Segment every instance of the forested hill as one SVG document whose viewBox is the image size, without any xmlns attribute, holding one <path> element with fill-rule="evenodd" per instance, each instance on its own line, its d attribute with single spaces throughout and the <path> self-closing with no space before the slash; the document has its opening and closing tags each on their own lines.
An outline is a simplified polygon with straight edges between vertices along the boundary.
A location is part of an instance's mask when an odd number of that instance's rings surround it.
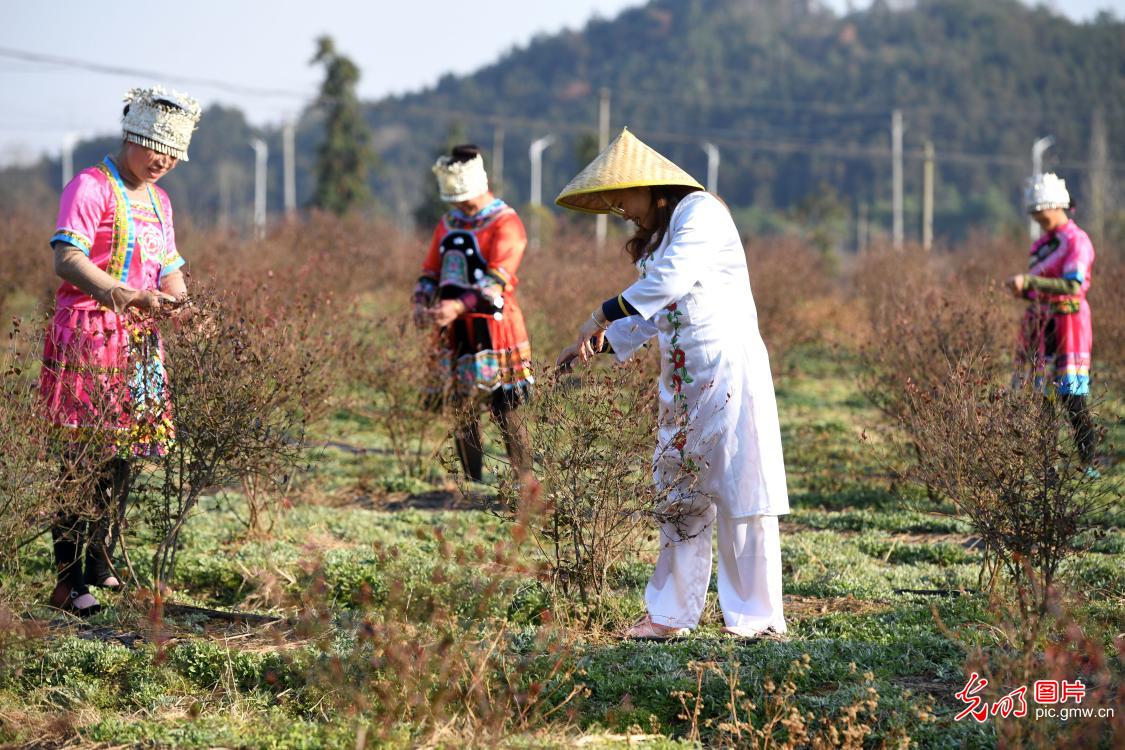
<svg viewBox="0 0 1125 750">
<path fill-rule="evenodd" d="M 444 79 L 432 90 L 371 107 L 374 123 L 409 122 L 409 128 L 388 136 L 383 150 L 389 166 L 423 178 L 425 162 L 453 119 L 440 112 L 457 110 L 469 136 L 491 146 L 493 125 L 478 114 L 507 116 L 505 172 L 510 196 L 526 199 L 528 140 L 553 132 L 560 139 L 546 151 L 544 194 L 553 195 L 574 172 L 595 128 L 599 88 L 611 89 L 613 130 L 624 124 L 703 180 L 707 161 L 698 141 L 711 140 L 721 147 L 719 191 L 732 206 L 784 210 L 791 216 L 852 212 L 870 202 L 873 218 L 885 224 L 891 196 L 890 127 L 892 109 L 904 110 L 908 208 L 918 209 L 923 141 L 932 138 L 938 157 L 937 230 L 951 232 L 957 224 L 1016 220 L 1020 182 L 1030 170 L 1030 146 L 1038 136 L 1056 136 L 1046 164 L 1060 168 L 1084 196 L 1094 112 L 1101 107 L 1108 129 L 1112 160 L 1124 158 L 1125 101 L 1125 25 L 1108 17 L 1081 26 L 1043 9 L 1033 10 L 1013 0 L 923 0 L 899 11 L 877 1 L 870 9 L 841 18 L 805 0 L 656 0 L 610 20 L 594 21 L 581 31 L 540 39 L 469 77 Z"/>
<path fill-rule="evenodd" d="M 382 164 L 373 179 L 384 210 L 408 217 L 431 186 L 428 166 L 449 137 L 472 139 L 491 151 L 498 128 L 504 130 L 504 196 L 517 205 L 528 200 L 528 144 L 537 137 L 555 135 L 544 161 L 544 196 L 549 200 L 594 150 L 599 90 L 611 90 L 613 132 L 625 125 L 703 180 L 706 175 L 705 139 L 720 147 L 719 191 L 747 225 L 759 230 L 785 221 L 844 225 L 862 209 L 877 225 L 888 226 L 891 189 L 890 112 L 901 108 L 905 120 L 907 232 L 916 236 L 924 141 L 932 139 L 937 155 L 937 233 L 957 236 L 973 225 L 1017 223 L 1020 183 L 1030 170 L 1030 146 L 1041 135 L 1056 137 L 1045 163 L 1063 174 L 1083 208 L 1089 196 L 1090 157 L 1097 157 L 1094 121 L 1100 114 L 1109 161 L 1125 164 L 1125 24 L 1107 15 L 1079 25 L 1043 8 L 1032 9 L 1014 0 L 920 0 L 914 3 L 876 1 L 869 9 L 839 17 L 810 0 L 654 0 L 613 18 L 594 20 L 581 30 L 540 37 L 468 77 L 445 76 L 431 89 L 366 105 Z M 245 124 L 235 111 L 205 116 L 191 166 L 168 177 L 170 191 L 180 180 L 192 211 L 214 215 L 225 202 L 245 203 L 251 177 L 249 168 L 229 172 L 232 158 L 249 166 Z M 308 175 L 319 128 L 316 112 L 308 111 L 299 130 L 299 193 L 310 193 Z M 451 25 L 445 42 L 437 28 L 434 43 L 472 44 L 465 30 Z M 1125 174 L 1111 166 L 1108 173 L 1110 213 L 1123 209 L 1111 184 Z M 280 168 L 273 170 L 271 205 L 280 204 Z M 222 159 L 229 173 L 218 180 Z"/>
</svg>

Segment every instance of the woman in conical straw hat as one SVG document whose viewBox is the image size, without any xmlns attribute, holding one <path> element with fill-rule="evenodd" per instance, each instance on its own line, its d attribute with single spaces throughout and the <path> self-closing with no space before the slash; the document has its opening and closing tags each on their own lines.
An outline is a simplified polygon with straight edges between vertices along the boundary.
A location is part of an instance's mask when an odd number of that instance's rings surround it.
<svg viewBox="0 0 1125 750">
<path fill-rule="evenodd" d="M 729 211 L 717 197 L 706 192 L 689 174 L 625 130 L 562 190 L 556 204 L 589 213 L 612 213 L 633 223 L 637 229 L 625 248 L 640 273 L 637 281 L 590 312 L 572 345 L 559 354 L 559 364 L 588 360 L 595 352 L 611 351 L 623 362 L 654 336 L 659 342 L 662 366 L 659 383 L 660 423 L 654 466 L 663 541 L 656 567 L 645 593 L 647 614 L 625 633 L 629 638 L 660 639 L 684 634 L 699 624 L 712 569 L 712 526 L 718 533 L 718 595 L 727 634 L 746 638 L 778 636 L 784 632 L 778 516 L 789 512 L 777 410 L 766 348 L 760 336 L 743 246 Z"/>
<path fill-rule="evenodd" d="M 160 340 L 153 320 L 187 297 L 182 258 L 177 251 L 170 199 L 155 183 L 187 157 L 188 145 L 202 112 L 194 98 L 158 87 L 132 89 L 126 94 L 120 151 L 77 174 L 63 189 L 55 233 L 51 238 L 55 272 L 60 278 L 53 321 L 46 339 L 40 386 L 48 418 L 57 426 L 64 445 L 68 474 L 89 485 L 90 501 L 87 508 L 66 508 L 51 528 L 58 581 L 50 600 L 54 606 L 86 617 L 101 609 L 89 586 L 115 589 L 121 586 L 111 564 L 109 519 L 123 508 L 129 484 L 130 456 L 158 450 L 171 435 Z"/>
</svg>

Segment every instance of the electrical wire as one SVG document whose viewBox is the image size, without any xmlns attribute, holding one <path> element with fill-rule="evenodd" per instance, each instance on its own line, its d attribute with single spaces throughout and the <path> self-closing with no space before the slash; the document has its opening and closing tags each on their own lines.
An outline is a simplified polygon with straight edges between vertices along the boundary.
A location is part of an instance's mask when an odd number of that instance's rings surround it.
<svg viewBox="0 0 1125 750">
<path fill-rule="evenodd" d="M 241 95 L 253 96 L 297 98 L 307 100 L 315 97 L 315 92 L 305 92 L 289 89 L 264 88 L 237 84 L 226 81 L 111 65 L 53 55 L 49 55 L 4 47 L 0 47 L 0 57 L 32 62 L 46 63 L 76 69 L 105 74 L 124 76 L 141 76 L 159 79 L 166 81 L 207 87 Z"/>
</svg>

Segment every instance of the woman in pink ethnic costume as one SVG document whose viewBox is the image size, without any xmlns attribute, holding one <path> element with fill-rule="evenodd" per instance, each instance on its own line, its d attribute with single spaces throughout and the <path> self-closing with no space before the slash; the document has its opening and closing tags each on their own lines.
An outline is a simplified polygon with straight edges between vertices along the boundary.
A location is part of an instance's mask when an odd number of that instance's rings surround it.
<svg viewBox="0 0 1125 750">
<path fill-rule="evenodd" d="M 75 176 L 63 189 L 55 233 L 51 239 L 56 274 L 63 280 L 57 292 L 54 318 L 46 340 L 40 385 L 47 417 L 57 426 L 71 472 L 90 469 L 91 506 L 60 514 L 51 529 L 58 580 L 50 604 L 86 617 L 101 610 L 88 585 L 114 589 L 121 587 L 110 562 L 109 519 L 123 507 L 130 483 L 128 457 L 160 450 L 161 442 L 172 438 L 170 416 L 165 406 L 165 380 L 161 346 L 153 318 L 186 297 L 186 287 L 176 246 L 170 198 L 154 183 L 186 157 L 191 134 L 201 114 L 197 101 L 158 87 L 132 90 L 126 95 L 121 150 Z"/>
<path fill-rule="evenodd" d="M 1081 458 L 1090 471 L 1095 458 L 1096 436 L 1087 402 L 1089 392 L 1092 343 L 1091 311 L 1086 296 L 1090 286 L 1095 254 L 1090 238 L 1066 213 L 1073 206 L 1064 181 L 1051 173 L 1036 175 L 1027 183 L 1027 209 L 1044 233 L 1031 247 L 1028 272 L 1010 277 L 1008 284 L 1014 295 L 1030 301 L 1021 328 L 1018 356 L 1020 368 L 1031 373 L 1044 388 L 1055 393 L 1064 403 L 1074 430 Z"/>
</svg>

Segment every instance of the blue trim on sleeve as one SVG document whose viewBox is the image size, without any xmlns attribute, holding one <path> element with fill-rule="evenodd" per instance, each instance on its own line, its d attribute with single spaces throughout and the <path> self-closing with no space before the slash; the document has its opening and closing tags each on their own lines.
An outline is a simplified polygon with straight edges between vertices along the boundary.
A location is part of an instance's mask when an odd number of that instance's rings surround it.
<svg viewBox="0 0 1125 750">
<path fill-rule="evenodd" d="M 83 238 L 77 233 L 67 230 L 59 230 L 49 240 L 50 245 L 57 241 L 64 242 L 73 246 L 80 250 L 88 257 L 90 256 L 90 246 L 84 242 Z"/>
<path fill-rule="evenodd" d="M 186 260 L 181 256 L 180 256 L 162 268 L 158 278 L 161 280 L 167 275 L 177 270 L 186 264 Z"/>
<path fill-rule="evenodd" d="M 1080 284 L 1084 282 L 1084 273 L 1080 270 L 1077 270 L 1069 272 L 1063 274 L 1062 277 L 1065 280 L 1077 281 Z"/>
</svg>

